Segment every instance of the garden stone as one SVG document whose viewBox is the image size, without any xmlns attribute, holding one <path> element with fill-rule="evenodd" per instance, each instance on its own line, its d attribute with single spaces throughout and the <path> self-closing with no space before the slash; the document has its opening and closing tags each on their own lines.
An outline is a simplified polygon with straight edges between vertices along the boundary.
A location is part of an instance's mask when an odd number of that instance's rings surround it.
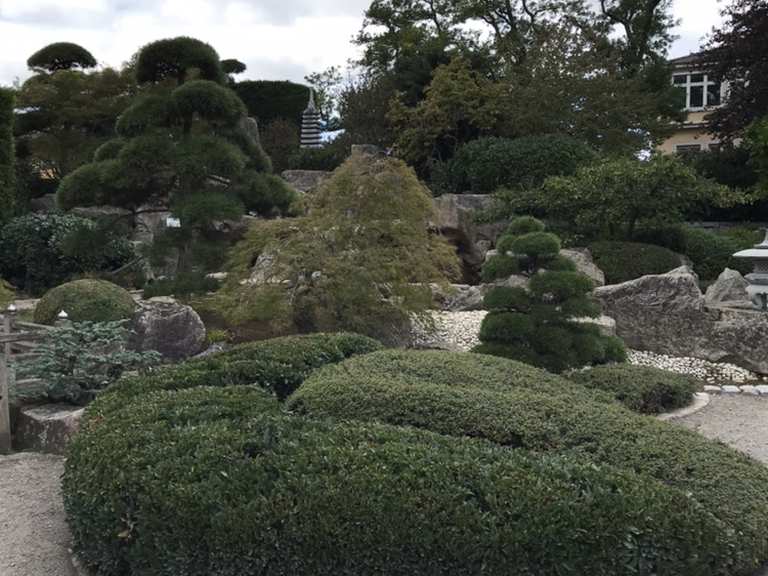
<svg viewBox="0 0 768 576">
<path fill-rule="evenodd" d="M 564 249 L 560 251 L 560 256 L 565 258 L 571 261 L 575 264 L 577 271 L 589 277 L 594 283 L 596 287 L 605 286 L 605 275 L 601 269 L 594 263 L 591 253 L 587 248 L 574 248 L 572 249 Z"/>
<path fill-rule="evenodd" d="M 26 450 L 55 454 L 64 454 L 67 446 L 79 427 L 80 421 L 84 412 L 83 408 L 65 405 L 51 404 L 22 408 L 17 418 L 14 440 L 14 448 L 19 451 Z"/>
<path fill-rule="evenodd" d="M 326 171 L 308 170 L 285 170 L 281 175 L 286 182 L 298 191 L 302 193 L 310 193 L 319 187 L 325 181 L 329 178 L 331 173 Z"/>
<path fill-rule="evenodd" d="M 708 305 L 720 305 L 730 303 L 749 304 L 749 298 L 747 292 L 748 282 L 739 271 L 726 268 L 720 275 L 715 283 L 708 288 L 705 297 Z"/>
<path fill-rule="evenodd" d="M 756 386 L 756 388 L 760 395 L 768 395 L 768 385 L 760 385 Z"/>
<path fill-rule="evenodd" d="M 697 278 L 684 267 L 666 274 L 647 276 L 621 284 L 602 287 L 595 290 L 594 294 L 602 304 L 603 312 L 616 320 L 618 334 L 631 348 L 676 356 L 699 358 L 713 362 L 728 362 L 761 374 L 768 374 L 768 359 L 763 352 L 768 339 L 768 315 L 756 310 L 708 307 L 704 296 L 698 286 Z"/>
<path fill-rule="evenodd" d="M 436 283 L 431 286 L 435 301 L 443 311 L 450 312 L 476 311 L 483 309 L 483 300 L 487 290 L 485 286 L 474 286 L 458 284 L 452 284 L 446 289 Z"/>
<path fill-rule="evenodd" d="M 726 385 L 722 387 L 722 389 L 724 393 L 733 394 L 737 394 L 741 393 L 741 388 L 740 390 L 739 386 L 733 385 Z"/>
<path fill-rule="evenodd" d="M 181 304 L 169 297 L 161 297 L 139 302 L 139 310 L 133 320 L 133 332 L 129 344 L 130 348 L 137 351 L 158 351 L 166 360 L 177 361 L 187 359 L 203 351 L 206 345 L 206 329 L 198 314 L 189 306 Z"/>
<path fill-rule="evenodd" d="M 46 194 L 37 198 L 33 198 L 29 200 L 29 205 L 32 212 L 46 214 L 53 213 L 57 211 L 56 194 Z"/>
</svg>

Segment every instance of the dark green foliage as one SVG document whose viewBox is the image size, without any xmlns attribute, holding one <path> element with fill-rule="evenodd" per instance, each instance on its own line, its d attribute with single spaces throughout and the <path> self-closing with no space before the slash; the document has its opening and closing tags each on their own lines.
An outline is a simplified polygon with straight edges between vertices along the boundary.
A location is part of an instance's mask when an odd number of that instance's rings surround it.
<svg viewBox="0 0 768 576">
<path fill-rule="evenodd" d="M 109 160 L 113 160 L 117 158 L 120 152 L 125 145 L 125 140 L 121 138 L 114 138 L 116 139 L 109 140 L 96 149 L 94 153 L 93 162 L 99 162 Z"/>
<path fill-rule="evenodd" d="M 740 241 L 735 238 L 701 229 L 690 227 L 685 227 L 685 254 L 692 260 L 694 269 L 702 281 L 713 281 L 721 274 L 726 267 L 738 270 L 743 274 L 752 273 L 753 266 L 751 262 L 732 258 L 733 254 L 739 251 L 750 247 L 757 242 L 753 242 L 748 239 Z"/>
<path fill-rule="evenodd" d="M 118 134 L 126 138 L 136 137 L 152 131 L 165 131 L 180 123 L 180 113 L 176 101 L 168 96 L 150 94 L 139 97 L 132 105 L 123 112 L 117 120 L 115 128 Z"/>
<path fill-rule="evenodd" d="M 10 90 L 0 88 L 0 225 L 13 216 L 16 202 L 15 151 L 13 131 L 14 125 L 14 108 L 15 98 L 14 93 Z"/>
<path fill-rule="evenodd" d="M 271 217 L 291 214 L 291 207 L 299 198 L 297 191 L 281 178 L 272 174 L 253 173 L 249 175 L 241 185 L 237 187 L 236 193 L 245 206 L 246 211 L 267 217 Z"/>
<path fill-rule="evenodd" d="M 516 139 L 494 138 L 483 138 L 471 142 L 461 147 L 450 164 L 449 170 L 453 188 L 457 192 L 491 193 L 501 188 L 535 187 L 541 185 L 548 176 L 569 176 L 575 173 L 578 168 L 596 160 L 597 155 L 590 147 L 567 136 L 553 135 L 544 136 L 532 136 Z"/>
<path fill-rule="evenodd" d="M 233 88 L 239 97 L 244 102 L 250 116 L 258 118 L 261 125 L 267 125 L 279 117 L 300 126 L 302 113 L 306 109 L 309 99 L 309 87 L 287 81 L 245 81 L 237 83 Z"/>
<path fill-rule="evenodd" d="M 347 358 L 380 350 L 382 346 L 374 340 L 360 335 L 342 333 L 338 334 L 316 334 L 304 336 L 291 336 L 237 345 L 226 351 L 157 370 L 148 376 L 124 380 L 107 393 L 115 406 L 121 406 L 128 398 L 159 390 L 177 390 L 205 386 L 215 387 L 256 385 L 283 399 L 298 389 L 311 372 L 327 364 L 340 362 Z"/>
<path fill-rule="evenodd" d="M 768 520 L 768 496 L 762 488 L 768 480 L 768 469 L 745 455 L 691 431 L 636 414 L 605 400 L 605 395 L 592 396 L 580 386 L 520 364 L 483 356 L 437 352 L 422 353 L 392 351 L 373 354 L 320 370 L 311 376 L 289 402 L 290 409 L 304 415 L 424 428 L 447 436 L 485 438 L 497 444 L 552 454 L 571 455 L 601 467 L 607 465 L 637 473 L 650 482 L 656 480 L 687 495 L 685 501 L 699 503 L 703 521 L 711 515 L 723 526 L 715 539 L 697 550 L 714 563 L 702 573 L 750 575 L 768 559 L 768 536 L 763 528 Z M 702 574 L 662 563 L 636 573 Z M 616 567 L 617 574 L 628 573 L 625 567 Z M 492 360 L 498 367 L 487 368 Z"/>
<path fill-rule="evenodd" d="M 224 192 L 214 191 L 192 193 L 177 204 L 172 205 L 172 211 L 189 227 L 203 228 L 210 220 L 212 214 L 216 214 L 218 218 L 225 220 L 237 220 L 243 213 L 243 206 L 237 198 Z"/>
<path fill-rule="evenodd" d="M 61 70 L 69 70 L 73 68 L 80 68 L 84 69 L 96 67 L 97 62 L 91 53 L 84 48 L 76 44 L 67 42 L 58 42 L 46 46 L 35 53 L 27 59 L 27 65 L 30 69 L 37 70 L 43 70 L 51 73 Z"/>
<path fill-rule="evenodd" d="M 199 117 L 214 126 L 234 126 L 241 117 L 245 115 L 246 109 L 242 101 L 230 89 L 208 80 L 196 80 L 187 82 L 172 92 L 173 100 L 182 117 L 189 123 L 195 117 Z"/>
<path fill-rule="evenodd" d="M 280 574 L 422 576 L 477 575 L 479 565 L 485 575 L 527 574 L 534 565 L 538 575 L 554 576 L 567 571 L 598 576 L 626 574 L 681 576 L 718 572 L 726 562 L 726 538 L 719 538 L 719 521 L 680 491 L 650 479 L 610 468 L 582 465 L 570 457 L 544 457 L 508 450 L 483 442 L 376 424 L 322 422 L 281 414 L 274 400 L 252 387 L 159 392 L 136 398 L 114 414 L 99 399 L 92 405 L 69 452 L 63 484 L 65 505 L 73 530 L 76 551 L 90 568 L 115 576 L 146 572 L 195 576 L 219 576 L 275 572 Z"/>
<path fill-rule="evenodd" d="M 102 161 L 82 166 L 69 174 L 63 179 L 57 190 L 56 199 L 58 208 L 63 211 L 67 211 L 75 207 L 84 206 L 95 206 L 108 204 L 111 200 L 108 187 L 105 182 L 104 167 Z"/>
<path fill-rule="evenodd" d="M 132 255 L 125 242 L 112 237 L 102 238 L 98 244 L 76 249 L 70 243 L 70 239 L 84 230 L 91 230 L 95 227 L 91 221 L 70 215 L 48 214 L 29 214 L 12 220 L 0 230 L 0 275 L 20 289 L 35 295 L 70 279 L 73 275 L 112 269 L 122 266 Z"/>
<path fill-rule="evenodd" d="M 605 391 L 614 394 L 616 399 L 631 410 L 645 414 L 657 414 L 678 409 L 691 403 L 694 395 L 701 387 L 701 383 L 689 376 L 649 367 L 626 365 L 597 366 L 591 369 L 571 373 L 567 375 L 570 380 L 586 387 Z"/>
<path fill-rule="evenodd" d="M 686 250 L 686 228 L 682 225 L 670 225 L 672 226 L 651 227 L 640 230 L 632 240 L 639 243 L 648 244 L 652 244 L 663 247 L 678 253 L 684 254 Z"/>
<path fill-rule="evenodd" d="M 132 317 L 137 305 L 128 291 L 112 283 L 100 280 L 83 279 L 67 283 L 54 288 L 46 293 L 35 308 L 35 322 L 41 324 L 54 324 L 60 311 L 66 312 L 70 321 L 75 322 L 87 321 L 92 322 L 111 322 L 128 319 Z"/>
<path fill-rule="evenodd" d="M 296 123 L 282 118 L 278 118 L 267 124 L 262 124 L 261 141 L 265 151 L 271 158 L 274 165 L 274 169 L 277 174 L 281 173 L 285 170 L 292 168 L 292 163 L 299 150 L 300 142 L 300 128 Z"/>
<path fill-rule="evenodd" d="M 191 191 L 206 180 L 211 175 L 231 179 L 239 176 L 246 167 L 248 159 L 244 152 L 236 145 L 222 138 L 211 135 L 201 135 L 194 138 L 183 140 L 176 146 L 175 155 L 175 170 L 182 183 L 188 183 L 184 188 Z"/>
<path fill-rule="evenodd" d="M 592 280 L 576 270 L 574 264 L 560 255 L 560 240 L 556 235 L 543 231 L 543 223 L 531 218 L 521 218 L 514 221 L 497 243 L 498 250 L 504 254 L 490 259 L 483 268 L 483 278 L 488 281 L 498 278 L 511 269 L 522 270 L 530 279 L 527 291 L 519 288 L 498 288 L 488 293 L 484 303 L 489 312 L 481 324 L 480 338 L 481 344 L 473 351 L 523 361 L 558 373 L 572 367 L 625 361 L 626 355 L 620 340 L 602 335 L 596 327 L 580 320 L 600 316 L 600 306 L 589 296 L 594 287 Z"/>
<path fill-rule="evenodd" d="M 246 71 L 247 67 L 244 63 L 236 59 L 225 59 L 220 62 L 222 70 L 225 74 L 231 75 L 235 75 L 240 74 Z"/>
<path fill-rule="evenodd" d="M 490 258 L 484 265 L 482 271 L 482 280 L 487 283 L 496 280 L 509 278 L 512 275 L 520 273 L 520 267 L 516 258 L 503 254 L 498 254 Z"/>
<path fill-rule="evenodd" d="M 665 248 L 658 246 L 633 242 L 602 241 L 590 244 L 589 248 L 596 265 L 604 272 L 607 284 L 615 284 L 633 280 L 645 275 L 663 274 L 681 266 L 682 262 L 679 255 Z"/>
<path fill-rule="evenodd" d="M 223 83 L 224 78 L 218 55 L 211 46 L 196 39 L 187 37 L 177 37 L 170 39 L 159 40 L 146 45 L 140 51 L 136 66 L 136 78 L 139 83 L 156 83 L 168 79 L 174 80 L 180 85 L 187 81 L 190 71 L 195 70 L 200 79 Z"/>
<path fill-rule="evenodd" d="M 322 148 L 312 149 L 300 149 L 291 159 L 291 169 L 333 171 L 345 162 L 350 155 L 351 141 L 342 134 L 330 143 L 326 143 Z"/>
</svg>

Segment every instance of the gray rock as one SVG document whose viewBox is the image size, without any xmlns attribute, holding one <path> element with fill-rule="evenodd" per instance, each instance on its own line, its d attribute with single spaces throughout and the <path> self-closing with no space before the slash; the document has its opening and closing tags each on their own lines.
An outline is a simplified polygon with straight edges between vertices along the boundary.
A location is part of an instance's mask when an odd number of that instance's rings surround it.
<svg viewBox="0 0 768 576">
<path fill-rule="evenodd" d="M 461 312 L 482 310 L 484 295 L 491 286 L 475 286 L 456 284 L 449 286 L 447 290 L 436 284 L 432 284 L 432 289 L 435 301 L 440 306 L 441 310 L 448 312 Z"/>
<path fill-rule="evenodd" d="M 164 359 L 175 361 L 184 360 L 202 352 L 206 346 L 206 329 L 199 315 L 189 306 L 181 304 L 169 297 L 162 297 L 139 302 L 139 309 L 133 319 L 133 331 L 129 343 L 130 348 L 137 351 L 156 351 L 162 355 Z"/>
<path fill-rule="evenodd" d="M 763 352 L 768 340 L 768 315 L 755 310 L 708 307 L 695 277 L 681 268 L 667 274 L 647 276 L 626 283 L 598 288 L 594 293 L 603 306 L 603 312 L 616 320 L 618 334 L 630 348 L 665 354 L 703 359 L 712 362 L 728 362 L 761 374 L 768 374 L 768 359 Z"/>
<path fill-rule="evenodd" d="M 705 385 L 704 388 L 704 392 L 706 393 L 715 394 L 719 394 L 722 392 L 722 388 L 720 386 L 712 385 Z"/>
<path fill-rule="evenodd" d="M 742 392 L 739 386 L 733 385 L 726 385 L 722 387 L 722 391 L 725 393 L 730 394 L 739 394 Z"/>
<path fill-rule="evenodd" d="M 26 450 L 55 454 L 64 454 L 67 446 L 78 429 L 84 409 L 66 405 L 49 404 L 39 406 L 29 407 L 21 409 L 17 418 L 14 440 L 14 448 L 19 451 Z"/>
<path fill-rule="evenodd" d="M 86 207 L 75 207 L 71 209 L 70 213 L 74 215 L 96 221 L 103 222 L 126 220 L 130 223 L 132 220 L 132 212 L 129 210 L 112 206 L 88 206 Z"/>
<path fill-rule="evenodd" d="M 705 298 L 708 305 L 718 305 L 735 302 L 749 303 L 749 297 L 747 293 L 748 281 L 738 271 L 726 268 L 720 275 L 715 283 L 712 284 L 707 290 Z"/>
<path fill-rule="evenodd" d="M 351 155 L 355 156 L 356 155 L 381 156 L 385 155 L 385 152 L 379 146 L 368 144 L 362 144 L 358 145 L 351 145 Z"/>
<path fill-rule="evenodd" d="M 583 324 L 592 324 L 598 327 L 602 335 L 607 336 L 617 336 L 616 322 L 614 319 L 608 316 L 603 315 L 596 318 L 583 317 L 585 318 L 574 318 L 572 321 Z"/>
<path fill-rule="evenodd" d="M 768 385 L 757 385 L 756 388 L 760 395 L 768 395 Z"/>
<path fill-rule="evenodd" d="M 297 190 L 303 193 L 308 193 L 313 191 L 329 178 L 331 173 L 326 171 L 306 170 L 288 170 L 281 173 L 282 178 Z"/>
<path fill-rule="evenodd" d="M 570 260 L 574 263 L 578 271 L 589 277 L 594 283 L 596 287 L 605 286 L 605 275 L 601 269 L 595 265 L 591 254 L 589 250 L 585 248 L 574 248 L 570 249 L 562 249 L 559 255 Z"/>
</svg>

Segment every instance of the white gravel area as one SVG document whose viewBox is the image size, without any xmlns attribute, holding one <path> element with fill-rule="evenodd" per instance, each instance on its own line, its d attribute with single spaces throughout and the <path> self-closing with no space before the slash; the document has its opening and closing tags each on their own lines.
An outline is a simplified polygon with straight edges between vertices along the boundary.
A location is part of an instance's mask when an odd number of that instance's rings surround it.
<svg viewBox="0 0 768 576">
<path fill-rule="evenodd" d="M 731 384 L 739 385 L 749 382 L 759 382 L 766 378 L 736 365 L 725 363 L 716 363 L 696 358 L 682 357 L 676 357 L 644 351 L 631 350 L 629 354 L 629 362 L 634 365 L 649 366 L 659 368 L 673 372 L 691 375 L 707 383 L 720 386 Z"/>
<path fill-rule="evenodd" d="M 434 348 L 459 352 L 467 352 L 480 343 L 478 336 L 481 324 L 487 313 L 486 311 L 471 311 L 467 312 L 432 312 L 434 326 L 432 330 L 422 324 L 415 323 L 413 337 L 413 347 L 425 349 Z"/>
</svg>

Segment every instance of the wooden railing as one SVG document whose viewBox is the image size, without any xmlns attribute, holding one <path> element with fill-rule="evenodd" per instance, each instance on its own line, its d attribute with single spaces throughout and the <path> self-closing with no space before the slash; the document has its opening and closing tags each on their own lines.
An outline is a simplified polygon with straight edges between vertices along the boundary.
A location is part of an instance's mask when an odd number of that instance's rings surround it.
<svg viewBox="0 0 768 576">
<path fill-rule="evenodd" d="M 9 396 L 11 368 L 11 361 L 17 362 L 31 359 L 37 356 L 36 350 L 41 340 L 44 339 L 50 327 L 17 320 L 15 307 L 11 305 L 0 317 L 0 454 L 8 454 L 12 451 L 11 438 L 10 405 Z M 15 390 L 17 394 L 25 388 L 39 384 L 40 380 L 28 379 L 14 382 Z"/>
</svg>

